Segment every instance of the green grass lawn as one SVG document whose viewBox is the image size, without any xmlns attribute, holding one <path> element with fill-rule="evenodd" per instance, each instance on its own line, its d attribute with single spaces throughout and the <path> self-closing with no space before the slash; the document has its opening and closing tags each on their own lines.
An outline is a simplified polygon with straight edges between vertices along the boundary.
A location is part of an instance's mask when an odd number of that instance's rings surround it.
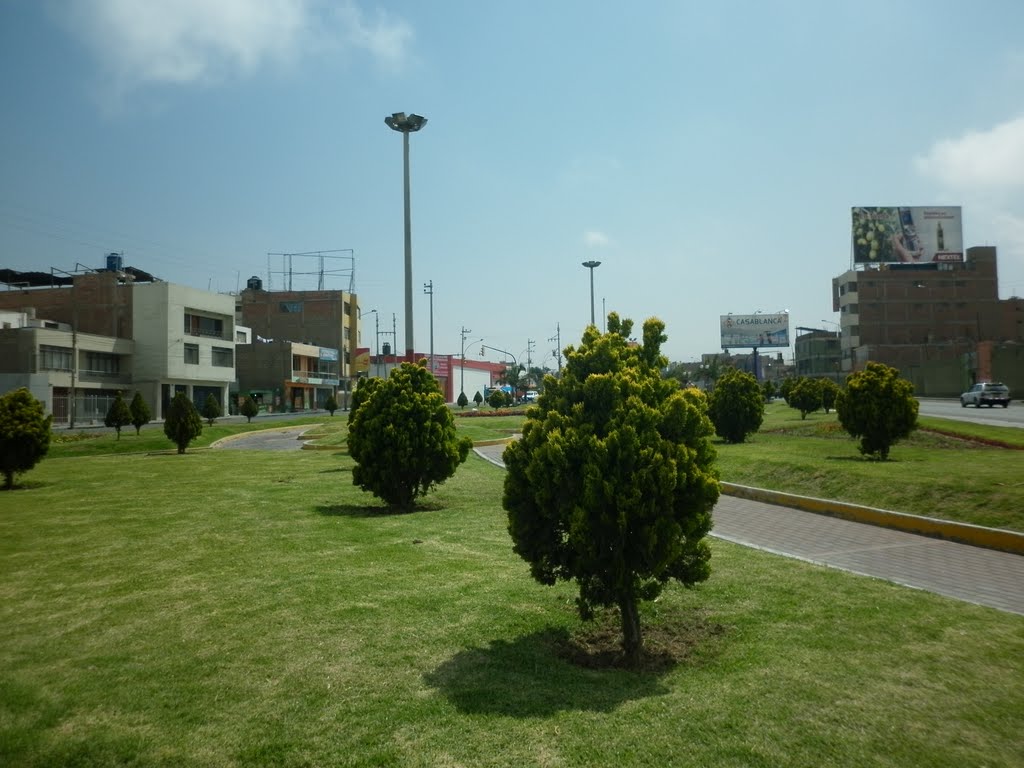
<svg viewBox="0 0 1024 768">
<path fill-rule="evenodd" d="M 742 444 L 732 446 L 717 440 L 721 478 L 728 482 L 836 500 L 995 528 L 1024 531 L 1024 478 L 1020 469 L 1024 456 L 1024 430 L 923 417 L 920 429 L 909 439 L 896 443 L 888 462 L 868 461 L 857 452 L 857 443 L 840 429 L 835 413 L 818 412 L 801 419 L 799 413 L 778 400 L 767 407 L 762 429 Z M 158 425 L 147 425 L 138 437 L 130 427 L 118 441 L 108 432 L 60 433 L 45 462 L 60 457 L 174 450 Z M 199 450 L 226 436 L 253 430 L 317 423 L 321 425 L 308 436 L 317 444 L 344 450 L 347 434 L 347 414 L 341 411 L 332 418 L 323 414 L 280 422 L 233 422 L 204 426 L 203 434 L 192 445 Z M 500 440 L 520 431 L 526 416 L 456 417 L 457 430 L 477 442 Z"/>
<path fill-rule="evenodd" d="M 21 479 L 22 488 L 0 496 L 0 766 L 597 766 L 976 766 L 1020 766 L 1024 693 L 1024 618 L 714 540 L 712 578 L 694 590 L 673 589 L 643 613 L 655 661 L 640 673 L 581 665 L 613 635 L 605 625 L 584 629 L 574 616 L 571 588 L 538 586 L 512 551 L 500 502 L 502 471 L 474 456 L 414 514 L 391 515 L 351 484 L 351 459 L 333 451 L 281 453 L 198 451 L 192 453 L 47 459 Z"/>
</svg>

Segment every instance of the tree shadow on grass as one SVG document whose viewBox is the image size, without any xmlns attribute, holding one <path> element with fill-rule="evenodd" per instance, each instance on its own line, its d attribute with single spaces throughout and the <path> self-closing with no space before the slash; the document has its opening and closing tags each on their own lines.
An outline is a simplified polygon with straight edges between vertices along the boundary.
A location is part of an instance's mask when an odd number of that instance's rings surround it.
<svg viewBox="0 0 1024 768">
<path fill-rule="evenodd" d="M 547 716 L 566 710 L 609 712 L 628 701 L 666 694 L 669 690 L 662 678 L 679 666 L 698 666 L 696 646 L 716 645 L 713 636 L 724 634 L 722 626 L 696 620 L 682 636 L 673 634 L 680 626 L 645 628 L 645 650 L 639 669 L 623 668 L 617 631 L 603 626 L 588 627 L 582 632 L 572 633 L 564 629 L 548 629 L 511 640 L 496 639 L 485 647 L 464 650 L 423 677 L 426 683 L 439 691 L 462 712 L 523 717 Z"/>
<path fill-rule="evenodd" d="M 20 479 L 16 477 L 11 488 L 3 488 L 3 478 L 0 476 L 0 495 L 5 491 L 9 492 L 14 491 L 25 491 L 36 490 L 53 486 L 52 482 L 29 479 Z"/>
<path fill-rule="evenodd" d="M 435 502 L 419 502 L 410 509 L 403 509 L 377 504 L 321 504 L 316 507 L 317 512 L 324 516 L 335 516 L 356 518 L 379 517 L 390 517 L 442 510 L 444 506 Z"/>
<path fill-rule="evenodd" d="M 352 474 L 352 466 L 340 466 L 321 470 L 320 471 L 321 474 L 328 473 L 345 473 Z"/>
</svg>

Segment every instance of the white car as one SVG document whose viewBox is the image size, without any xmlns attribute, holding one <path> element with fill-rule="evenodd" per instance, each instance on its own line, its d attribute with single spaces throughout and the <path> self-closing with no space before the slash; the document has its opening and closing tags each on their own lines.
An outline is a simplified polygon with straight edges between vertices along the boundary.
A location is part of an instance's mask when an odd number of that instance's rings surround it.
<svg viewBox="0 0 1024 768">
<path fill-rule="evenodd" d="M 998 404 L 1005 408 L 1010 404 L 1010 394 L 1007 386 L 999 382 L 978 382 L 972 388 L 960 396 L 961 407 L 966 407 L 972 404 L 979 409 L 984 405 L 991 407 Z"/>
</svg>

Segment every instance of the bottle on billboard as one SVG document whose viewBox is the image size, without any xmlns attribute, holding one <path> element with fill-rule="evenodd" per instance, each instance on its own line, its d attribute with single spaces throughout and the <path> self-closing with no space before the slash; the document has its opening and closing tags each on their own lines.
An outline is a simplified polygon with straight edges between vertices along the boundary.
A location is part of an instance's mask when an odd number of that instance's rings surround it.
<svg viewBox="0 0 1024 768">
<path fill-rule="evenodd" d="M 944 234 L 941 222 L 937 222 L 937 250 L 941 251 L 945 250 L 944 238 Z"/>
<path fill-rule="evenodd" d="M 918 239 L 917 233 L 914 224 L 912 212 L 910 208 L 899 208 L 899 217 L 903 244 L 907 251 L 914 253 L 919 250 Z"/>
</svg>

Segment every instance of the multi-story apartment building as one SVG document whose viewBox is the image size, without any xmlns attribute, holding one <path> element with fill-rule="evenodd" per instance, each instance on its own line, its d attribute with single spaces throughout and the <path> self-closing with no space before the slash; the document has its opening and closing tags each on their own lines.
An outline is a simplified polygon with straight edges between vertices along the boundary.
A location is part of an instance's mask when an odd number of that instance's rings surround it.
<svg viewBox="0 0 1024 768">
<path fill-rule="evenodd" d="M 845 373 L 861 370 L 868 361 L 881 362 L 896 368 L 914 384 L 918 395 L 956 396 L 976 380 L 999 378 L 1014 388 L 1024 388 L 1024 303 L 1019 299 L 1000 300 L 998 294 L 997 257 L 995 246 L 967 248 L 964 262 L 865 265 L 865 269 L 848 271 L 833 279 L 833 309 L 840 313 L 842 369 Z"/>
</svg>

